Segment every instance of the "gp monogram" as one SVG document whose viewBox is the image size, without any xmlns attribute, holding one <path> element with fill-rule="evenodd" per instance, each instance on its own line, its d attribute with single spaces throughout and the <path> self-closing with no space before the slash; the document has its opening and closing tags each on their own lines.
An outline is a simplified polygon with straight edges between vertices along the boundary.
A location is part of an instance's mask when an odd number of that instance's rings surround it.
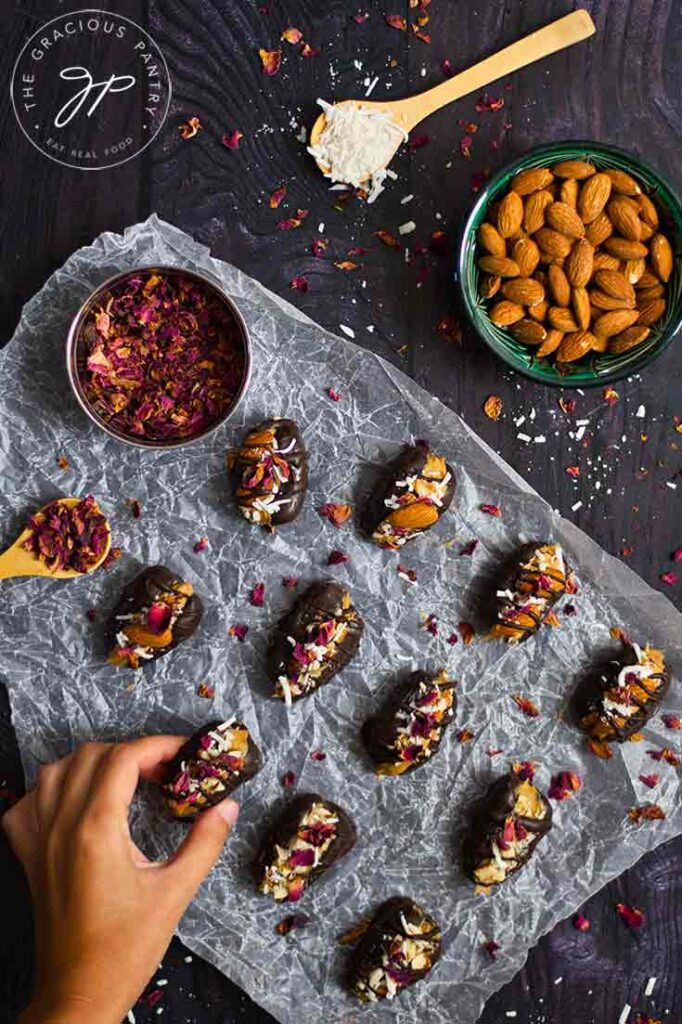
<svg viewBox="0 0 682 1024">
<path fill-rule="evenodd" d="M 17 59 L 11 80 L 11 97 L 16 117 L 26 137 L 43 154 L 63 165 L 82 170 L 100 170 L 126 162 L 143 151 L 160 131 L 169 108 L 171 93 L 171 80 L 164 57 L 154 39 L 136 23 L 111 11 L 83 10 L 61 15 L 44 25 L 28 39 Z"/>
</svg>

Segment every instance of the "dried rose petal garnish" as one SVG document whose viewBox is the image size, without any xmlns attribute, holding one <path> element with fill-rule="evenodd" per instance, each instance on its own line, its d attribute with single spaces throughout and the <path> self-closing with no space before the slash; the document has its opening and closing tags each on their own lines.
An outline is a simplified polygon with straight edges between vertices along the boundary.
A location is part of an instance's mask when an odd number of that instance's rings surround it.
<svg viewBox="0 0 682 1024">
<path fill-rule="evenodd" d="M 282 585 L 287 589 L 291 589 L 295 588 L 298 584 L 298 578 L 292 576 L 282 577 Z"/>
<path fill-rule="evenodd" d="M 661 750 L 651 750 L 647 751 L 648 755 L 653 759 L 657 761 L 663 761 L 672 766 L 675 767 L 679 766 L 680 760 L 677 754 L 671 748 L 664 748 Z"/>
<path fill-rule="evenodd" d="M 57 457 L 57 464 L 61 470 L 65 470 L 69 468 L 69 462 L 66 456 L 61 455 Z"/>
<path fill-rule="evenodd" d="M 90 313 L 80 334 L 86 345 L 86 366 L 82 381 L 87 398 L 97 416 L 128 435 L 159 441 L 193 436 L 208 428 L 230 408 L 244 376 L 245 365 L 238 325 L 217 294 L 201 283 L 179 273 L 166 275 L 141 272 L 119 282 L 100 296 L 100 310 L 106 308 L 108 315 L 107 329 L 98 328 L 98 311 Z"/>
<path fill-rule="evenodd" d="M 354 21 L 359 25 L 362 25 L 369 17 L 369 13 L 366 12 L 362 13 L 356 13 L 351 16 Z"/>
<path fill-rule="evenodd" d="M 318 750 L 313 750 L 310 754 L 311 759 L 315 761 L 320 762 L 325 760 L 327 755 L 324 751 Z"/>
<path fill-rule="evenodd" d="M 333 388 L 330 387 L 325 390 L 327 394 L 331 401 L 337 402 L 341 401 L 342 395 Z"/>
<path fill-rule="evenodd" d="M 582 781 L 578 775 L 571 771 L 562 771 L 551 778 L 548 796 L 552 799 L 559 801 L 567 799 L 580 789 L 582 785 Z"/>
<path fill-rule="evenodd" d="M 458 321 L 453 316 L 448 316 L 443 318 L 437 323 L 436 328 L 437 333 L 452 343 L 460 343 L 462 336 L 462 330 Z"/>
<path fill-rule="evenodd" d="M 621 918 L 629 928 L 638 928 L 644 923 L 644 915 L 641 910 L 621 902 L 616 904 L 616 909 Z"/>
<path fill-rule="evenodd" d="M 328 241 L 321 239 L 314 239 L 310 246 L 312 254 L 317 258 L 323 258 L 325 252 L 328 247 Z"/>
<path fill-rule="evenodd" d="M 447 637 L 446 641 L 449 645 L 454 646 L 458 642 L 459 638 L 457 633 L 453 632 Z"/>
<path fill-rule="evenodd" d="M 197 696 L 207 699 L 213 699 L 215 695 L 215 688 L 213 685 L 206 683 L 200 683 L 197 688 Z"/>
<path fill-rule="evenodd" d="M 337 528 L 343 525 L 350 517 L 352 513 L 352 506 L 348 504 L 332 503 L 326 503 L 318 508 L 319 515 L 328 520 Z"/>
<path fill-rule="evenodd" d="M 282 32 L 281 39 L 292 44 L 298 44 L 303 38 L 303 33 L 297 28 L 293 27 L 289 27 Z"/>
<path fill-rule="evenodd" d="M 649 788 L 652 789 L 656 787 L 659 781 L 659 776 L 656 774 L 642 774 L 638 777 L 640 781 Z"/>
<path fill-rule="evenodd" d="M 388 247 L 398 250 L 402 250 L 402 245 L 391 232 L 382 229 L 374 232 L 375 237 L 379 238 L 382 243 Z"/>
<path fill-rule="evenodd" d="M 493 940 L 483 943 L 483 947 L 493 961 L 497 956 L 497 951 L 501 948 L 499 944 Z"/>
<path fill-rule="evenodd" d="M 229 627 L 228 633 L 230 637 L 234 637 L 241 642 L 245 640 L 249 627 L 244 624 L 234 624 Z"/>
<path fill-rule="evenodd" d="M 140 503 L 138 499 L 126 499 L 126 504 L 130 507 L 133 518 L 137 519 L 141 518 L 141 507 Z"/>
<path fill-rule="evenodd" d="M 535 762 L 524 761 L 522 762 L 517 762 L 512 765 L 512 772 L 522 780 L 532 782 L 535 774 Z"/>
<path fill-rule="evenodd" d="M 333 549 L 329 554 L 327 564 L 331 566 L 344 563 L 349 561 L 350 556 L 337 549 Z"/>
<path fill-rule="evenodd" d="M 299 228 L 302 222 L 307 216 L 309 211 L 306 209 L 297 209 L 296 215 L 278 222 L 276 229 L 282 231 L 295 229 Z"/>
<path fill-rule="evenodd" d="M 433 636 L 436 637 L 439 635 L 438 622 L 436 616 L 433 614 L 429 614 L 423 623 L 423 628 Z"/>
<path fill-rule="evenodd" d="M 283 184 L 272 192 L 269 198 L 269 206 L 271 209 L 275 209 L 279 207 L 287 192 L 287 184 Z"/>
<path fill-rule="evenodd" d="M 194 543 L 193 548 L 194 553 L 197 554 L 201 553 L 207 549 L 209 543 L 207 537 L 202 537 Z"/>
<path fill-rule="evenodd" d="M 667 728 L 675 730 L 682 729 L 682 721 L 678 715 L 670 713 L 667 713 L 662 715 L 663 722 Z"/>
<path fill-rule="evenodd" d="M 458 625 L 458 629 L 464 645 L 469 645 L 472 641 L 475 634 L 474 628 L 468 622 L 460 622 Z"/>
<path fill-rule="evenodd" d="M 268 50 L 261 47 L 258 52 L 261 62 L 261 72 L 267 76 L 274 76 L 279 72 L 282 60 L 282 49 Z"/>
<path fill-rule="evenodd" d="M 86 616 L 89 621 L 96 621 L 98 613 L 96 608 L 90 608 L 86 610 Z"/>
<path fill-rule="evenodd" d="M 590 929 L 590 921 L 585 915 L 580 912 L 577 912 L 572 919 L 573 927 L 578 930 L 584 932 Z"/>
<path fill-rule="evenodd" d="M 283 936 L 295 929 L 299 929 L 307 926 L 310 922 L 310 918 L 302 914 L 292 914 L 285 917 L 279 922 L 275 926 L 276 933 Z"/>
<path fill-rule="evenodd" d="M 416 584 L 417 580 L 417 572 L 413 569 L 409 569 L 398 563 L 396 570 L 399 576 L 412 584 Z"/>
<path fill-rule="evenodd" d="M 569 414 L 573 413 L 575 409 L 578 401 L 574 398 L 561 398 L 557 401 L 561 409 L 565 414 Z"/>
<path fill-rule="evenodd" d="M 673 586 L 677 583 L 678 577 L 677 573 L 672 571 L 668 571 L 660 574 L 660 578 L 666 585 Z"/>
<path fill-rule="evenodd" d="M 198 131 L 204 128 L 197 116 L 194 116 L 189 118 L 187 122 L 182 123 L 177 127 L 183 141 L 189 139 L 197 135 Z"/>
<path fill-rule="evenodd" d="M 293 290 L 298 290 L 305 293 L 309 290 L 309 282 L 307 278 L 301 274 L 291 279 L 290 284 L 290 288 Z"/>
<path fill-rule="evenodd" d="M 665 813 L 658 804 L 647 804 L 633 807 L 628 810 L 628 818 L 636 824 L 640 824 L 646 820 L 664 820 L 666 817 Z"/>
<path fill-rule="evenodd" d="M 501 509 L 499 506 L 492 504 L 480 504 L 480 510 L 485 513 L 492 516 L 497 517 L 501 517 Z"/>
<path fill-rule="evenodd" d="M 502 412 L 503 406 L 502 399 L 495 395 L 490 395 L 485 401 L 483 408 L 487 417 L 494 421 L 498 420 Z"/>
<path fill-rule="evenodd" d="M 466 727 L 457 731 L 456 736 L 459 743 L 463 744 L 470 741 L 474 737 L 474 733 Z"/>
<path fill-rule="evenodd" d="M 281 784 L 284 788 L 288 788 L 292 787 L 295 783 L 296 779 L 296 774 L 292 771 L 287 771 L 282 775 L 281 780 Z"/>
<path fill-rule="evenodd" d="M 617 403 L 619 399 L 619 394 L 613 387 L 608 386 L 603 389 L 602 394 L 604 401 L 610 406 L 611 406 Z"/>
<path fill-rule="evenodd" d="M 678 547 L 674 551 L 671 556 L 671 560 L 674 562 L 682 561 L 682 546 Z"/>
<path fill-rule="evenodd" d="M 403 31 L 407 30 L 407 22 L 404 16 L 396 14 L 385 14 L 384 16 L 386 23 L 391 27 Z"/>
<path fill-rule="evenodd" d="M 105 570 L 107 570 L 123 555 L 123 548 L 116 546 L 111 548 L 103 562 L 101 567 Z"/>
<path fill-rule="evenodd" d="M 524 714 L 528 717 L 535 718 L 540 714 L 539 708 L 529 699 L 522 696 L 521 694 L 516 693 L 511 695 L 513 700 Z"/>
<path fill-rule="evenodd" d="M 473 539 L 470 541 L 460 549 L 459 554 L 461 556 L 468 556 L 473 554 L 477 547 L 479 543 L 479 539 Z"/>
<path fill-rule="evenodd" d="M 93 496 L 89 495 L 72 507 L 67 506 L 63 500 L 57 499 L 29 518 L 26 528 L 30 533 L 21 546 L 44 562 L 50 572 L 69 570 L 84 574 L 92 569 L 102 557 L 109 538 L 109 528 L 106 518 L 101 512 Z"/>
<path fill-rule="evenodd" d="M 580 467 L 575 465 L 565 467 L 565 472 L 574 479 L 580 477 Z"/>
<path fill-rule="evenodd" d="M 265 584 L 262 582 L 258 582 L 251 590 L 249 594 L 249 600 L 250 604 L 256 607 L 262 607 L 264 603 L 264 598 Z"/>
</svg>

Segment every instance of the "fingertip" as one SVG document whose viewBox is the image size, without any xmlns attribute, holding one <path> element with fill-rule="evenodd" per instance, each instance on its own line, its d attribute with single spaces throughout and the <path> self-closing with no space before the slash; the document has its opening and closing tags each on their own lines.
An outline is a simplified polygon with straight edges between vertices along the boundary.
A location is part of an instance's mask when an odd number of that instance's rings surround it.
<svg viewBox="0 0 682 1024">
<path fill-rule="evenodd" d="M 234 825 L 240 813 L 240 805 L 235 801 L 230 799 L 226 799 L 217 804 L 216 813 L 220 815 L 230 826 Z"/>
</svg>

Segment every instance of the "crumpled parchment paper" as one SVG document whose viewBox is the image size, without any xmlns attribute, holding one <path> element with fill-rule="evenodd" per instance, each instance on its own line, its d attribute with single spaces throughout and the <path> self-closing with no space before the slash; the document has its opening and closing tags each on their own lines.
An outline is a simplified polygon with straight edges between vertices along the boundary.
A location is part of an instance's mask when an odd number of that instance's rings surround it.
<svg viewBox="0 0 682 1024">
<path fill-rule="evenodd" d="M 670 667 L 679 680 L 682 661 L 682 618 L 670 602 L 556 513 L 452 412 L 383 360 L 327 332 L 235 268 L 214 259 L 187 235 L 154 216 L 120 235 L 106 234 L 74 254 L 25 307 L 14 341 L 0 355 L 0 542 L 10 543 L 30 512 L 57 495 L 95 493 L 126 553 L 113 568 L 73 582 L 25 579 L 0 582 L 0 676 L 10 689 L 14 722 L 29 779 L 39 762 L 55 758 L 87 738 L 116 738 L 170 729 L 188 731 L 214 716 L 243 715 L 265 755 L 264 770 L 237 794 L 243 811 L 228 847 L 180 924 L 181 940 L 218 967 L 282 1022 L 390 1020 L 474 1023 L 486 998 L 516 972 L 539 937 L 647 851 L 682 831 L 680 771 L 651 761 L 646 750 L 676 744 L 657 714 L 640 743 L 625 744 L 605 763 L 586 752 L 583 737 L 562 717 L 576 681 L 601 653 L 620 649 L 608 634 L 614 624 L 665 649 Z M 247 399 L 236 418 L 203 443 L 163 454 L 128 448 L 97 430 L 79 410 L 69 391 L 62 352 L 70 319 L 91 289 L 116 271 L 157 262 L 197 268 L 217 275 L 243 312 L 253 339 L 255 373 Z M 556 770 L 573 769 L 584 778 L 581 793 L 555 808 L 555 826 L 526 868 L 489 897 L 477 896 L 458 868 L 458 844 L 469 802 L 517 759 L 536 759 L 542 789 Z M 339 677 L 289 711 L 270 698 L 262 664 L 271 628 L 296 595 L 282 587 L 281 578 L 294 575 L 304 583 L 327 574 L 347 584 L 368 625 L 359 656 Z M 410 436 L 428 438 L 455 468 L 458 486 L 452 508 L 438 526 L 395 556 L 363 541 L 349 524 L 337 531 L 315 511 L 325 501 L 355 501 L 375 470 Z M 297 774 L 295 792 L 318 791 L 347 807 L 359 825 L 358 848 L 297 904 L 281 907 L 255 893 L 249 871 L 254 851 L 269 821 L 289 794 L 279 780 L 288 769 Z M 462 620 L 478 625 L 481 597 L 503 556 L 524 539 L 560 540 L 580 580 L 576 614 L 518 648 L 483 642 L 450 646 L 445 640 Z M 444 933 L 444 955 L 429 980 L 382 1007 L 359 1007 L 339 984 L 349 951 L 335 940 L 377 902 L 396 893 L 410 895 L 437 915 Z M 294 417 L 302 427 L 310 453 L 311 487 L 300 522 L 270 536 L 238 519 L 228 493 L 224 456 L 247 424 L 272 413 Z M 447 667 L 460 684 L 458 717 L 432 764 L 403 779 L 376 780 L 359 741 L 360 726 L 398 674 L 418 666 Z M 208 608 L 200 631 L 177 651 L 138 674 L 105 664 L 100 627 L 124 583 L 146 564 L 162 561 L 193 582 Z M 164 817 L 155 794 L 143 794 L 132 814 L 136 837 L 153 856 L 167 854 L 184 832 Z M 627 820 L 628 807 L 654 799 L 666 810 L 667 819 L 635 826 Z M 294 909 L 313 918 L 310 927 L 279 937 L 274 924 Z M 531 721 L 512 702 L 515 691 L 533 698 L 543 713 Z M 266 584 L 265 607 L 250 607 L 247 593 L 258 580 Z M 638 781 L 638 774 L 656 769 L 662 781 L 653 794 Z M 428 612 L 437 615 L 441 635 L 433 638 L 421 625 Z M 332 547 L 349 553 L 348 564 L 326 568 Z M 416 587 L 397 576 L 397 561 L 418 572 Z M 245 644 L 227 635 L 233 622 L 250 626 Z M 681 709 L 679 682 L 665 701 L 666 711 Z M 491 938 L 502 946 L 494 963 L 481 948 Z M 502 506 L 501 520 L 479 512 L 483 502 Z M 471 743 L 458 744 L 455 731 L 465 725 L 475 733 Z M 202 681 L 216 686 L 212 701 L 196 695 Z M 125 498 L 139 499 L 143 517 L 134 520 Z M 481 541 L 472 557 L 458 552 L 473 537 Z M 205 534 L 211 547 L 197 556 L 191 546 Z M 325 395 L 331 385 L 344 396 L 337 404 Z M 326 751 L 326 761 L 310 760 L 313 749 Z M 98 608 L 98 622 L 85 618 L 89 607 Z M 65 472 L 56 463 L 61 454 L 70 462 Z"/>
</svg>

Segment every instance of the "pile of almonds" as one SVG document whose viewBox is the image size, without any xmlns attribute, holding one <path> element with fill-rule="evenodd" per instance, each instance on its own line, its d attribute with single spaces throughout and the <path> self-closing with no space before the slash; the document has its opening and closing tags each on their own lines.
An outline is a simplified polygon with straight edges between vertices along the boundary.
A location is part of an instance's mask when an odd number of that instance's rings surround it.
<svg viewBox="0 0 682 1024">
<path fill-rule="evenodd" d="M 673 270 L 673 253 L 669 241 L 659 230 L 659 214 L 654 204 L 631 175 L 616 169 L 599 170 L 586 160 L 567 160 L 550 167 L 524 169 L 512 179 L 510 191 L 489 209 L 489 220 L 480 226 L 477 237 L 482 254 L 477 261 L 482 272 L 479 290 L 485 299 L 496 299 L 490 310 L 490 319 L 527 346 L 537 346 L 536 357 L 552 356 L 562 365 L 580 359 L 590 352 L 621 354 L 641 344 L 666 311 L 666 287 Z"/>
</svg>

